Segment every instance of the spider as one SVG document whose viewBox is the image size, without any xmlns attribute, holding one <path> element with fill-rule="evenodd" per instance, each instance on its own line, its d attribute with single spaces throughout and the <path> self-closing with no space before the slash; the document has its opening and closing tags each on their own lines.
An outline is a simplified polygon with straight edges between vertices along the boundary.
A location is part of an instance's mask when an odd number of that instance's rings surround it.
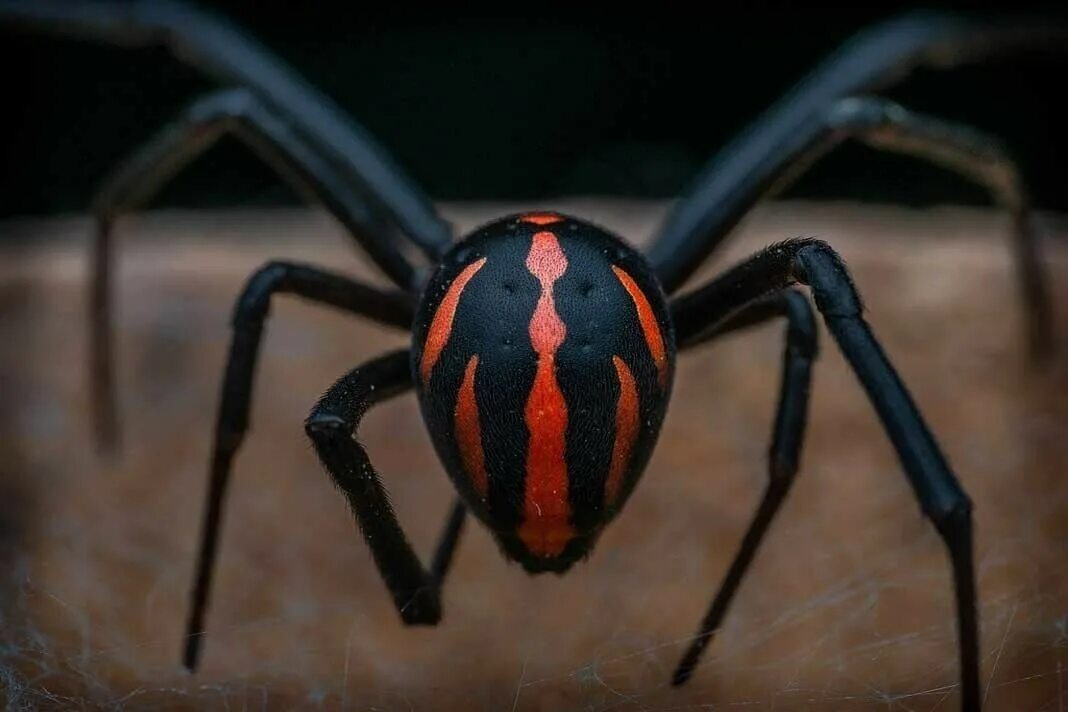
<svg viewBox="0 0 1068 712">
<path fill-rule="evenodd" d="M 504 555 L 530 572 L 564 573 L 590 553 L 599 536 L 630 498 L 653 450 L 671 395 L 677 353 L 771 319 L 786 319 L 785 352 L 764 495 L 736 554 L 672 679 L 685 684 L 721 622 L 797 473 L 807 415 L 811 369 L 817 354 L 817 322 L 805 286 L 881 420 L 917 498 L 947 547 L 955 591 L 962 708 L 980 708 L 971 503 L 863 315 L 861 299 L 839 254 L 818 239 L 790 239 L 771 246 L 705 283 L 680 294 L 681 288 L 759 199 L 783 187 L 834 146 L 850 138 L 938 163 L 983 186 L 1010 212 L 1031 350 L 1040 355 L 1052 347 L 1049 301 L 1025 185 L 1001 143 L 971 128 L 928 117 L 864 93 L 925 62 L 950 66 L 990 51 L 1064 37 L 1058 28 L 1004 25 L 994 29 L 954 15 L 911 14 L 868 28 L 841 47 L 708 163 L 643 254 L 597 225 L 557 212 L 528 212 L 504 217 L 456 240 L 429 200 L 364 130 L 246 34 L 213 15 L 179 3 L 0 2 L 0 21 L 122 44 L 161 45 L 228 87 L 200 99 L 121 164 L 96 197 L 91 326 L 97 437 L 106 445 L 116 442 L 110 330 L 111 229 L 116 217 L 145 203 L 159 187 L 226 133 L 235 134 L 287 179 L 325 205 L 396 289 L 384 290 L 311 265 L 272 261 L 252 275 L 237 300 L 216 428 L 202 538 L 182 661 L 192 671 L 197 665 L 229 476 L 246 431 L 261 337 L 273 295 L 287 293 L 412 333 L 411 347 L 370 360 L 339 378 L 316 404 L 304 425 L 321 462 L 346 499 L 404 624 L 433 626 L 442 618 L 441 590 L 469 511 L 488 528 Z M 370 407 L 414 389 L 437 455 L 458 493 L 429 566 L 417 557 L 393 511 L 383 484 L 355 434 Z"/>
</svg>

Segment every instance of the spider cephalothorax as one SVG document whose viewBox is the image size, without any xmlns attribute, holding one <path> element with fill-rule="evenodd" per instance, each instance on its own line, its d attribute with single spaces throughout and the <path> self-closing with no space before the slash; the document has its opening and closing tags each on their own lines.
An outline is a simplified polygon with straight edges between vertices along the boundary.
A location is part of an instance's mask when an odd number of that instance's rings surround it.
<svg viewBox="0 0 1068 712">
<path fill-rule="evenodd" d="M 602 527 L 616 513 L 642 471 L 659 432 L 671 387 L 675 348 L 666 299 L 642 256 L 617 238 L 588 223 L 548 212 L 507 217 L 477 230 L 448 253 L 428 285 L 415 320 L 411 366 L 422 410 L 439 456 L 468 506 L 493 532 L 505 553 L 531 571 L 563 571 L 589 550 Z"/>
</svg>

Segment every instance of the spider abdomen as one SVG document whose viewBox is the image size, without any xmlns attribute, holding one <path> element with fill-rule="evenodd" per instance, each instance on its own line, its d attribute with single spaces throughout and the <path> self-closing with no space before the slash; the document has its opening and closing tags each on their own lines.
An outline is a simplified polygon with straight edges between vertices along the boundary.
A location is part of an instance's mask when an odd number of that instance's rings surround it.
<svg viewBox="0 0 1068 712">
<path fill-rule="evenodd" d="M 439 456 L 468 505 L 493 530 L 506 553 L 532 570 L 562 570 L 588 550 L 599 531 L 621 505 L 643 469 L 659 431 L 670 390 L 674 358 L 673 336 L 663 293 L 639 254 L 616 238 L 589 224 L 550 213 L 510 217 L 482 228 L 451 250 L 426 290 L 414 327 L 413 369 L 421 406 Z"/>
</svg>

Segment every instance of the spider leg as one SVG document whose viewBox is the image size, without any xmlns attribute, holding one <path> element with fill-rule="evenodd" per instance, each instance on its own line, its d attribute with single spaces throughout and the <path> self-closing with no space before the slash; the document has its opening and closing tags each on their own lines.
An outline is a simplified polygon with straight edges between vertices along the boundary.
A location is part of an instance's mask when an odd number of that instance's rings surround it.
<svg viewBox="0 0 1068 712">
<path fill-rule="evenodd" d="M 188 164 L 207 151 L 223 136 L 232 134 L 244 143 L 298 192 L 322 203 L 339 221 L 388 277 L 401 289 L 414 290 L 419 287 L 415 269 L 399 248 L 390 229 L 372 212 L 346 179 L 322 154 L 320 150 L 300 136 L 279 113 L 245 88 L 215 91 L 194 101 L 174 120 L 127 157 L 108 177 L 97 192 L 92 209 L 106 233 L 118 215 L 141 208 L 168 182 Z"/>
<path fill-rule="evenodd" d="M 93 203 L 96 225 L 91 259 L 90 330 L 91 387 L 97 444 L 103 452 L 114 451 L 119 435 L 114 379 L 112 322 L 113 224 L 120 215 L 141 208 L 174 176 L 228 133 L 235 135 L 300 193 L 319 201 L 331 212 L 389 278 L 403 289 L 416 289 L 418 279 L 416 270 L 395 244 L 389 227 L 372 214 L 342 174 L 302 139 L 272 109 L 243 88 L 215 92 L 193 102 L 178 117 L 126 158 L 102 184 Z"/>
<path fill-rule="evenodd" d="M 711 228 L 723 238 L 760 199 L 779 193 L 795 181 L 810 167 L 834 148 L 849 139 L 859 140 L 877 149 L 904 154 L 939 165 L 988 190 L 994 202 L 1008 211 L 1012 220 L 1013 249 L 1027 322 L 1027 332 L 1030 352 L 1035 359 L 1048 357 L 1052 351 L 1053 329 L 1049 281 L 1040 256 L 1040 244 L 1026 186 L 1010 153 L 999 140 L 972 128 L 910 111 L 892 102 L 874 97 L 850 97 L 836 101 L 784 140 L 780 153 L 766 155 L 763 161 L 750 165 L 729 194 L 708 206 L 708 212 L 716 217 Z"/>
<path fill-rule="evenodd" d="M 429 198 L 364 128 L 358 125 L 334 103 L 253 38 L 224 19 L 205 10 L 179 2 L 123 2 L 96 0 L 42 0 L 30 3 L 13 0 L 0 0 L 0 23 L 35 30 L 128 47 L 164 47 L 178 60 L 224 85 L 244 87 L 275 109 L 311 147 L 327 159 L 377 208 L 388 217 L 434 262 L 452 245 L 450 226 L 437 214 Z"/>
<path fill-rule="evenodd" d="M 810 151 L 815 154 L 829 149 L 843 138 L 855 138 L 874 148 L 908 155 L 937 164 L 988 190 L 994 203 L 1008 211 L 1011 217 L 1013 246 L 1021 292 L 1021 301 L 1025 308 L 1029 351 L 1035 359 L 1051 356 L 1053 344 L 1052 310 L 1048 275 L 1043 265 L 1037 228 L 1028 190 L 1017 165 L 1010 152 L 999 139 L 967 126 L 909 111 L 897 104 L 879 98 L 859 97 L 837 101 L 825 116 L 828 130 Z"/>
<path fill-rule="evenodd" d="M 812 363 L 817 353 L 817 330 L 811 306 L 805 296 L 797 290 L 789 289 L 755 301 L 705 332 L 696 333 L 679 346 L 688 348 L 776 317 L 785 317 L 788 321 L 782 378 L 769 457 L 769 479 L 764 494 L 734 558 L 690 646 L 679 663 L 673 676 L 673 685 L 681 685 L 687 681 L 720 624 L 772 521 L 788 493 L 796 475 L 807 417 Z"/>
<path fill-rule="evenodd" d="M 440 588 L 441 577 L 447 569 L 455 539 L 447 535 L 454 531 L 458 535 L 464 510 L 460 503 L 454 507 L 446 534 L 429 570 L 419 560 L 398 522 L 390 504 L 388 496 L 364 449 L 354 437 L 363 415 L 371 405 L 413 388 L 409 356 L 406 350 L 392 353 L 355 369 L 340 379 L 320 400 L 306 422 L 306 430 L 321 460 L 337 487 L 344 493 L 403 621 L 410 625 L 434 625 L 441 619 Z"/>
<path fill-rule="evenodd" d="M 790 162 L 825 131 L 826 113 L 838 100 L 889 85 L 923 64 L 947 67 L 1006 52 L 1044 48 L 1063 51 L 1068 29 L 1054 24 L 1023 21 L 985 23 L 963 17 L 915 11 L 864 30 L 842 45 L 709 161 L 665 221 L 647 254 L 668 294 L 677 290 L 703 263 Z"/>
<path fill-rule="evenodd" d="M 797 145 L 794 165 L 785 167 L 769 192 L 774 193 L 784 188 L 823 155 L 847 138 L 857 139 L 876 149 L 900 153 L 936 164 L 988 190 L 994 203 L 1009 211 L 1012 223 L 1012 242 L 1027 325 L 1027 333 L 1030 355 L 1037 360 L 1050 357 L 1053 346 L 1053 326 L 1049 279 L 1041 258 L 1039 237 L 1027 187 L 1010 152 L 999 139 L 967 126 L 910 111 L 892 102 L 874 97 L 852 97 L 835 102 L 809 134 L 804 135 L 808 145 Z"/>
<path fill-rule="evenodd" d="M 444 529 L 439 537 L 430 568 L 431 577 L 440 584 L 444 579 L 451 565 L 456 548 L 466 520 L 467 509 L 461 500 L 457 498 L 454 503 Z"/>
<path fill-rule="evenodd" d="M 814 240 L 793 240 L 769 247 L 709 283 L 672 301 L 671 307 L 680 343 L 684 343 L 748 304 L 796 284 L 809 285 L 828 328 L 862 384 L 889 437 L 926 516 L 931 520 L 947 548 L 953 572 L 956 600 L 962 698 L 962 709 L 975 710 L 980 707 L 979 684 L 978 630 L 970 500 L 958 482 L 914 402 L 862 316 L 861 300 L 840 257 L 827 244 Z"/>
<path fill-rule="evenodd" d="M 210 476 L 188 626 L 184 659 L 187 668 L 193 669 L 196 665 L 203 628 L 203 622 L 217 550 L 223 507 L 233 461 L 248 429 L 253 383 L 264 325 L 272 296 L 279 293 L 289 293 L 371 319 L 380 323 L 405 329 L 410 328 L 414 310 L 409 295 L 401 292 L 384 292 L 334 274 L 308 266 L 284 262 L 271 262 L 253 274 L 236 302 L 233 319 L 233 335 L 223 381 L 210 467 Z M 449 530 L 457 529 L 445 539 L 456 539 L 459 525 L 452 525 Z"/>
</svg>

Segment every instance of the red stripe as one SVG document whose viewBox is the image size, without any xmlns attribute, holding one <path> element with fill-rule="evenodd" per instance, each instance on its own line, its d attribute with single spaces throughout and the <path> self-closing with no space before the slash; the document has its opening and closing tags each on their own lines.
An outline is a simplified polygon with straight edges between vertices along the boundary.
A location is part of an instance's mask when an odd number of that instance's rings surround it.
<svg viewBox="0 0 1068 712">
<path fill-rule="evenodd" d="M 565 338 L 566 326 L 555 309 L 552 284 L 566 272 L 568 263 L 554 234 L 543 230 L 534 235 L 526 263 L 528 270 L 540 281 L 541 293 L 529 326 L 529 332 L 533 348 L 538 355 L 537 372 L 525 410 L 525 419 L 530 436 L 527 453 L 524 519 L 517 532 L 529 552 L 537 556 L 548 557 L 559 555 L 574 534 L 570 521 L 566 451 L 567 406 L 555 375 L 555 354 Z"/>
<path fill-rule="evenodd" d="M 554 213 L 529 213 L 519 217 L 520 221 L 540 226 L 545 226 L 563 221 L 563 217 Z"/>
<path fill-rule="evenodd" d="M 612 268 L 617 277 L 630 296 L 635 305 L 640 323 L 644 336 L 658 372 L 658 381 L 661 388 L 665 387 L 667 376 L 667 360 L 665 344 L 655 315 L 646 297 L 630 275 L 614 264 Z"/>
<path fill-rule="evenodd" d="M 429 382 L 433 369 L 451 334 L 453 321 L 460 297 L 468 282 L 487 261 L 484 257 L 465 267 L 453 281 L 439 305 L 430 325 L 422 356 L 420 367 L 420 375 L 425 387 Z"/>
<path fill-rule="evenodd" d="M 620 391 L 616 411 L 616 430 L 610 469 L 605 488 L 605 496 L 607 503 L 612 504 L 618 496 L 623 477 L 629 464 L 632 448 L 638 432 L 639 412 L 639 402 L 635 380 L 626 363 L 615 354 L 612 359 L 616 369 L 620 387 Z"/>
<path fill-rule="evenodd" d="M 460 389 L 454 416 L 456 437 L 459 450 L 466 471 L 479 495 L 485 500 L 487 493 L 487 475 L 484 461 L 479 414 L 475 391 L 475 376 L 479 360 L 478 355 L 473 355 L 468 362 Z"/>
</svg>

